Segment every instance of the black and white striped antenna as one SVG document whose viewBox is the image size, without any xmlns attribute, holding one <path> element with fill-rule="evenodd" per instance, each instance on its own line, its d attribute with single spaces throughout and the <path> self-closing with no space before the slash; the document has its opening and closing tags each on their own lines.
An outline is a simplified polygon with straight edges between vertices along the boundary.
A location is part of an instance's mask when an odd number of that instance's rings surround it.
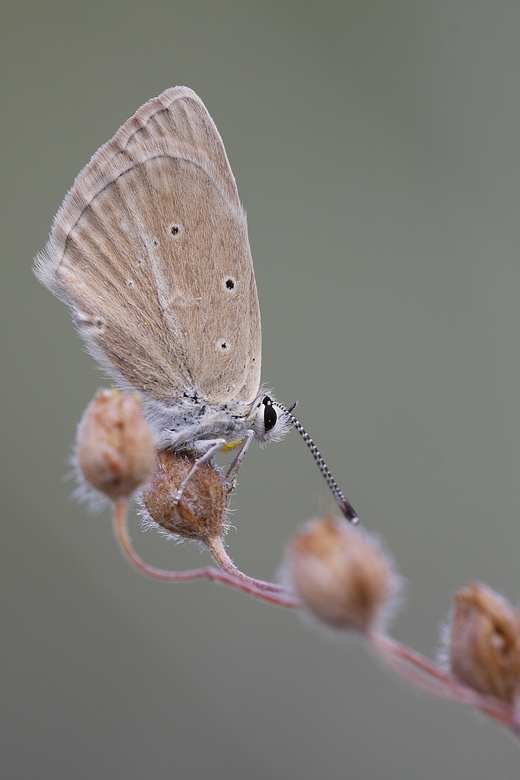
<svg viewBox="0 0 520 780">
<path fill-rule="evenodd" d="M 273 402 L 272 405 L 279 408 L 288 418 L 291 423 L 298 431 L 309 448 L 320 470 L 346 519 L 354 525 L 359 524 L 359 519 L 356 512 L 339 487 L 332 475 L 320 452 L 312 439 L 297 419 L 291 413 L 298 403 L 296 401 L 289 409 L 285 409 L 282 405 L 277 402 Z"/>
</svg>

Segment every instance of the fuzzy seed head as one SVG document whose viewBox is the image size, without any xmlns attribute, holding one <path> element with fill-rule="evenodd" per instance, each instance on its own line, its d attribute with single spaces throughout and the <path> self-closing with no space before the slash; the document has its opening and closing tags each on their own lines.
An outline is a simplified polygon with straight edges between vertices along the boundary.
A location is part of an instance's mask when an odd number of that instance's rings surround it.
<svg viewBox="0 0 520 780">
<path fill-rule="evenodd" d="M 151 475 L 155 462 L 155 448 L 151 432 L 142 414 L 140 397 L 135 394 L 124 395 L 114 390 L 105 390 L 101 389 L 86 410 L 78 428 L 76 451 L 76 461 L 85 480 L 96 489 L 115 501 L 121 498 L 128 498 Z"/>
<path fill-rule="evenodd" d="M 474 582 L 459 590 L 455 595 L 455 608 L 448 636 L 448 653 L 453 675 L 478 691 L 491 695 L 510 703 L 517 702 L 520 692 L 520 615 L 508 601 L 485 585 Z"/>
<path fill-rule="evenodd" d="M 208 461 L 200 464 L 185 485 L 179 503 L 174 502 L 176 491 L 190 472 L 195 462 L 193 458 L 165 450 L 158 453 L 154 472 L 142 493 L 141 502 L 149 518 L 167 531 L 182 538 L 200 541 L 206 544 L 211 540 L 222 538 L 228 528 L 227 513 L 229 501 L 229 487 L 226 479 L 215 463 Z"/>
<path fill-rule="evenodd" d="M 296 594 L 310 613 L 320 621 L 336 629 L 351 629 L 365 633 L 380 623 L 382 616 L 395 592 L 397 581 L 389 561 L 385 555 L 368 535 L 342 518 L 328 517 L 312 521 L 292 539 L 288 547 L 286 559 L 288 577 Z"/>
</svg>

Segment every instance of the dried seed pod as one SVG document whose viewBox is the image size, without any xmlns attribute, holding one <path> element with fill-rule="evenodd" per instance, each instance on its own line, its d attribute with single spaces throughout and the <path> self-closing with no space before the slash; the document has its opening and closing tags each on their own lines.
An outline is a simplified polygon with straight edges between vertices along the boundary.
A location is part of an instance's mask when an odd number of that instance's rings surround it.
<svg viewBox="0 0 520 780">
<path fill-rule="evenodd" d="M 329 517 L 312 521 L 292 539 L 287 550 L 286 570 L 293 589 L 310 613 L 324 623 L 334 628 L 355 630 L 365 633 L 378 625 L 395 593 L 397 578 L 388 559 L 371 537 L 342 518 Z"/>
<path fill-rule="evenodd" d="M 222 538 L 227 529 L 227 512 L 229 501 L 229 485 L 218 466 L 212 461 L 201 463 L 185 484 L 180 500 L 175 504 L 176 492 L 184 479 L 188 476 L 195 462 L 193 458 L 165 450 L 157 454 L 155 471 L 142 492 L 141 501 L 144 511 L 144 520 L 150 519 L 167 531 L 182 538 L 196 540 L 206 544 L 213 539 Z"/>
<path fill-rule="evenodd" d="M 478 691 L 492 695 L 510 703 L 517 701 L 520 691 L 520 615 L 508 601 L 485 585 L 474 582 L 459 590 L 455 595 L 455 608 L 447 636 L 448 644 L 447 651 L 453 675 Z"/>
<path fill-rule="evenodd" d="M 154 467 L 155 461 L 155 448 L 152 435 L 142 414 L 140 397 L 136 394 L 124 395 L 115 390 L 100 389 L 86 410 L 78 427 L 76 450 L 76 461 L 85 481 L 114 501 L 130 497 L 135 490 L 148 479 Z"/>
</svg>

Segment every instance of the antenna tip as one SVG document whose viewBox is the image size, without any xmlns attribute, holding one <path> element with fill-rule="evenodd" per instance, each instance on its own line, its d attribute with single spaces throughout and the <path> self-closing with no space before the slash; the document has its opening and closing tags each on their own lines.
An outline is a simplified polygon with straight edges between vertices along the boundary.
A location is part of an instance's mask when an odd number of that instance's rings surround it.
<svg viewBox="0 0 520 780">
<path fill-rule="evenodd" d="M 352 506 L 348 501 L 345 500 L 338 503 L 340 506 L 345 518 L 353 525 L 355 526 L 359 524 L 359 518 Z"/>
</svg>

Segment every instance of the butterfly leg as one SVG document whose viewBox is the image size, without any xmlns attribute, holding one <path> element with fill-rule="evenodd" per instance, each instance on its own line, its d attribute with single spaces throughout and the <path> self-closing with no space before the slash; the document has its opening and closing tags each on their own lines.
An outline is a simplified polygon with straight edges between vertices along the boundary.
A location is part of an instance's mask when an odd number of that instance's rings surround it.
<svg viewBox="0 0 520 780">
<path fill-rule="evenodd" d="M 254 431 L 247 431 L 245 435 L 244 441 L 238 453 L 230 465 L 226 475 L 228 479 L 231 479 L 230 491 L 234 489 L 236 485 L 238 471 L 244 456 L 248 449 L 253 439 L 254 435 Z"/>
<path fill-rule="evenodd" d="M 207 461 L 226 444 L 226 439 L 217 439 L 210 443 L 212 444 L 203 455 L 196 459 L 193 466 L 176 491 L 173 500 L 173 504 L 178 505 L 186 485 L 201 464 Z"/>
</svg>

